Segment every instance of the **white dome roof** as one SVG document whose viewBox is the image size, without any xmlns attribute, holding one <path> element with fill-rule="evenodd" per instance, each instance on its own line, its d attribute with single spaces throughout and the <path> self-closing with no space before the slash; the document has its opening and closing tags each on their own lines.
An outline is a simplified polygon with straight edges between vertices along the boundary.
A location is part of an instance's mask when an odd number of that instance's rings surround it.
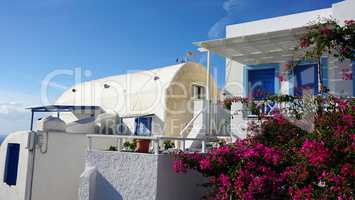
<svg viewBox="0 0 355 200">
<path fill-rule="evenodd" d="M 120 116 L 143 115 L 155 113 L 157 112 L 157 107 L 161 108 L 165 100 L 165 90 L 170 84 L 179 70 L 185 66 L 189 65 L 189 62 L 145 71 L 139 71 L 132 73 L 108 77 L 96 80 L 86 82 L 77 85 L 64 92 L 64 93 L 56 102 L 57 105 L 92 105 L 99 106 L 106 111 L 116 111 Z"/>
</svg>

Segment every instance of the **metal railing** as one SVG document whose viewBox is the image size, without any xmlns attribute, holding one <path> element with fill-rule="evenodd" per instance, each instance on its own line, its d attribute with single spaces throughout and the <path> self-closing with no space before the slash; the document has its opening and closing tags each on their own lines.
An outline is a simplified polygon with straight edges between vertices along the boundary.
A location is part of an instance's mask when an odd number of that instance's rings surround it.
<svg viewBox="0 0 355 200">
<path fill-rule="evenodd" d="M 294 117 L 301 114 L 305 112 L 315 112 L 316 107 L 315 100 L 312 98 L 297 97 L 291 101 L 285 102 L 279 102 L 271 100 L 253 100 L 252 103 L 247 104 L 243 104 L 243 113 L 246 113 L 246 117 L 251 118 L 255 118 L 261 114 L 265 116 L 273 116 L 273 111 L 277 110 L 281 111 L 286 114 L 290 117 Z M 354 101 L 354 97 L 336 97 L 343 100 Z M 326 103 L 320 105 L 325 112 L 330 106 Z M 326 100 L 327 97 L 322 97 Z M 253 108 L 249 105 L 253 105 L 254 104 Z"/>
<path fill-rule="evenodd" d="M 179 135 L 181 135 L 183 137 L 187 137 L 188 134 L 185 134 L 191 125 L 193 125 L 193 124 L 196 120 L 203 112 L 203 110 L 201 110 L 198 114 L 193 117 L 187 124 L 180 132 Z"/>
<path fill-rule="evenodd" d="M 253 102 L 255 105 L 255 110 L 251 109 L 247 106 L 243 106 L 246 111 L 247 115 L 247 117 L 252 118 L 254 118 L 261 114 L 265 116 L 272 116 L 274 111 L 276 110 L 280 110 L 287 111 L 287 115 L 292 115 L 291 111 L 302 111 L 304 108 L 304 101 L 301 99 L 295 99 L 294 101 L 290 102 L 277 102 L 269 100 L 254 100 Z"/>
<path fill-rule="evenodd" d="M 157 136 L 144 136 L 124 135 L 104 135 L 94 134 L 90 134 L 88 135 L 87 136 L 89 141 L 88 148 L 89 151 L 93 149 L 93 139 L 96 138 L 107 139 L 111 138 L 117 140 L 117 149 L 118 151 L 122 151 L 122 144 L 123 140 L 131 140 L 136 139 L 145 140 L 149 140 L 154 143 L 153 144 L 153 154 L 158 155 L 160 151 L 160 149 L 159 145 L 161 141 L 171 140 L 176 141 L 180 141 L 182 142 L 181 149 L 179 150 L 186 151 L 185 145 L 186 141 L 200 141 L 202 145 L 201 149 L 201 153 L 206 153 L 206 143 L 210 141 L 215 141 L 215 139 L 209 138 L 189 138 L 177 137 Z"/>
</svg>

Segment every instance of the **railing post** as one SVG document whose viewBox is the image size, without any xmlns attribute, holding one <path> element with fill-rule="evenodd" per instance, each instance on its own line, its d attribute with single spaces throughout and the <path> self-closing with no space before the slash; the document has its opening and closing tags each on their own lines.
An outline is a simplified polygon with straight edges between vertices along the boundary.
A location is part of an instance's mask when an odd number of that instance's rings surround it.
<svg viewBox="0 0 355 200">
<path fill-rule="evenodd" d="M 202 153 L 206 153 L 206 141 L 204 138 L 202 141 Z"/>
<path fill-rule="evenodd" d="M 183 151 L 187 150 L 185 148 L 185 139 L 183 137 L 182 142 L 182 151 Z"/>
<path fill-rule="evenodd" d="M 92 149 L 92 137 L 89 136 L 88 139 L 89 140 L 88 143 L 88 150 L 91 151 Z"/>
<path fill-rule="evenodd" d="M 122 138 L 117 138 L 117 151 L 120 151 L 118 152 L 122 151 Z"/>
<path fill-rule="evenodd" d="M 155 138 L 153 141 L 153 146 L 154 154 L 157 155 L 159 154 L 159 138 Z"/>
</svg>

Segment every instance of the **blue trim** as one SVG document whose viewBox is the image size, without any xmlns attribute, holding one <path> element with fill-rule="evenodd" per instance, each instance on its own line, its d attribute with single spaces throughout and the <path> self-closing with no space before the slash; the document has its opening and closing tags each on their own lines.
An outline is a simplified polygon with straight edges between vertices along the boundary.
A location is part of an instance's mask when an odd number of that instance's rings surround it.
<svg viewBox="0 0 355 200">
<path fill-rule="evenodd" d="M 244 66 L 243 69 L 243 88 L 244 86 L 243 91 L 243 96 L 246 97 L 248 96 L 248 68 L 247 70 L 248 66 Z"/>
<path fill-rule="evenodd" d="M 150 136 L 152 131 L 152 117 L 147 116 L 143 116 L 141 117 L 137 117 L 135 120 L 135 135 L 144 136 Z"/>
<path fill-rule="evenodd" d="M 293 68 L 292 71 L 288 72 L 290 73 L 288 76 L 288 80 L 287 78 L 288 84 L 288 95 L 294 95 L 293 90 L 294 92 L 294 77 L 295 79 L 294 75 Z"/>
<path fill-rule="evenodd" d="M 5 163 L 4 176 L 3 182 L 10 186 L 12 186 L 16 185 L 17 181 L 18 170 L 19 158 L 20 148 L 20 144 L 14 143 L 8 143 L 7 146 L 6 159 Z"/>
<path fill-rule="evenodd" d="M 303 96 L 303 91 L 302 87 L 306 86 L 303 84 L 302 83 L 302 75 L 301 73 L 306 70 L 310 67 L 313 67 L 313 76 L 314 82 L 311 87 L 313 87 L 313 93 L 314 95 L 318 94 L 318 81 L 317 64 L 312 63 L 314 64 L 304 64 L 298 65 L 294 68 L 293 73 L 294 80 L 293 78 L 294 87 L 296 85 L 298 88 L 293 87 L 293 95 L 296 96 Z M 298 94 L 295 93 L 295 90 L 298 90 Z M 309 86 L 309 84 L 305 84 L 308 86 Z M 298 76 L 298 77 L 296 76 L 297 74 Z M 301 88 L 299 87 L 302 86 Z"/>
<path fill-rule="evenodd" d="M 278 75 L 280 71 L 280 64 L 276 63 L 269 63 L 271 64 L 266 64 L 248 65 L 243 67 L 243 84 L 244 88 L 243 93 L 244 93 L 244 97 L 247 97 L 249 93 L 248 88 L 249 88 L 248 85 L 249 80 L 248 79 L 248 71 L 251 70 L 258 70 L 274 68 L 275 70 L 274 89 L 274 93 L 276 94 L 280 94 L 280 83 Z"/>
<path fill-rule="evenodd" d="M 318 64 L 316 62 L 308 60 L 303 60 L 299 62 L 298 65 L 305 65 Z"/>
<path fill-rule="evenodd" d="M 329 89 L 328 86 L 328 58 L 326 57 L 322 57 L 321 60 L 322 77 L 323 81 L 323 86 L 324 86 Z"/>
<path fill-rule="evenodd" d="M 275 81 L 274 79 L 275 83 L 274 85 L 275 89 L 275 94 L 280 95 L 281 93 L 279 76 L 280 70 L 280 64 L 276 64 L 275 67 Z"/>
</svg>

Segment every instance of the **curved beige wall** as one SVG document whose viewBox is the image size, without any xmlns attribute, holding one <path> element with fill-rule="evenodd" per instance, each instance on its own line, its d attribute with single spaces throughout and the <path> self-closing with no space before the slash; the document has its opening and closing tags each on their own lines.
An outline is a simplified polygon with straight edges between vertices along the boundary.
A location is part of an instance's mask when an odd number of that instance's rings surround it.
<svg viewBox="0 0 355 200">
<path fill-rule="evenodd" d="M 116 112 L 120 116 L 152 114 L 156 116 L 158 122 L 155 133 L 172 136 L 177 136 L 182 128 L 192 119 L 193 112 L 192 93 L 192 85 L 195 84 L 206 86 L 207 72 L 205 68 L 199 64 L 189 62 L 145 71 L 108 77 L 79 84 L 69 89 L 57 100 L 56 104 L 63 105 L 92 105 L 99 106 L 104 110 L 108 112 Z M 74 116 L 70 113 L 64 113 L 60 115 L 64 121 L 71 122 L 77 119 L 85 116 L 78 115 Z M 216 84 L 211 78 L 211 95 L 216 99 L 217 91 Z M 134 128 L 134 120 L 127 125 Z M 104 88 L 104 84 L 109 84 L 111 88 Z M 75 92 L 71 91 L 75 88 Z"/>
<path fill-rule="evenodd" d="M 195 84 L 201 85 L 206 87 L 207 71 L 202 65 L 194 63 L 186 63 L 178 72 L 175 76 L 169 87 L 166 90 L 165 120 L 164 135 L 169 136 L 179 136 L 180 131 L 184 128 L 193 117 L 193 104 L 192 89 L 192 85 Z M 212 99 L 216 100 L 217 94 L 217 86 L 215 82 L 211 76 L 211 85 L 210 92 Z"/>
</svg>

